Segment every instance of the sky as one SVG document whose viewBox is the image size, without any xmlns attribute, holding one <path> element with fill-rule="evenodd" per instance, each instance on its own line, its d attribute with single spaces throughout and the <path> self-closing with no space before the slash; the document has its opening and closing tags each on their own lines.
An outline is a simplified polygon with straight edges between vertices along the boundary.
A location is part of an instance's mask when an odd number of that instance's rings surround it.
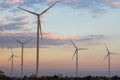
<svg viewBox="0 0 120 80">
<path fill-rule="evenodd" d="M 18 8 L 19 7 L 38 13 L 40 13 L 47 8 L 52 4 L 57 1 L 59 1 L 59 2 L 44 14 L 39 18 L 41 18 L 41 22 L 43 34 L 43 40 L 40 40 L 40 45 L 39 76 L 44 76 L 48 75 L 61 74 L 69 76 L 75 76 L 75 57 L 72 61 L 72 56 L 75 50 L 75 49 L 70 40 L 73 40 L 77 47 L 80 48 L 88 48 L 88 50 L 80 51 L 79 52 L 79 76 L 83 76 L 92 75 L 94 76 L 99 75 L 106 76 L 108 75 L 107 64 L 107 59 L 103 60 L 107 52 L 103 44 L 107 45 L 111 52 L 119 53 L 120 51 L 119 47 L 120 45 L 120 26 L 120 22 L 119 24 L 120 18 L 120 0 L 0 0 L 0 41 L 0 70 L 4 71 L 5 73 L 6 74 L 11 76 L 10 70 L 11 68 L 11 64 L 10 60 L 8 63 L 8 60 L 12 53 L 11 52 L 10 48 L 13 48 L 14 54 L 18 56 L 21 56 L 21 45 L 18 43 L 13 39 L 14 37 L 19 40 L 22 41 L 26 41 L 32 38 L 34 39 L 29 42 L 30 43 L 25 44 L 24 55 L 24 75 L 31 75 L 35 73 L 36 53 L 36 31 L 37 23 L 36 25 L 37 17 Z M 120 76 L 120 56 L 118 55 L 112 55 L 111 58 L 111 75 L 116 75 Z M 14 66 L 14 76 L 19 76 L 20 74 L 20 58 L 13 58 L 15 59 Z"/>
</svg>

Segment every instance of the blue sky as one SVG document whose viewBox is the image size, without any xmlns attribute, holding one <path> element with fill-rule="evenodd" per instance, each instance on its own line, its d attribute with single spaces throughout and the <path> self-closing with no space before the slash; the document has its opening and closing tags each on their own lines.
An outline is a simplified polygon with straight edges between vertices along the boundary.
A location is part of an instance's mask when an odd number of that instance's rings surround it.
<svg viewBox="0 0 120 80">
<path fill-rule="evenodd" d="M 42 25 L 43 35 L 44 39 L 41 42 L 42 45 L 40 45 L 42 48 L 46 50 L 46 54 L 49 50 L 54 52 L 53 48 L 61 47 L 62 46 L 66 49 L 71 50 L 72 46 L 70 42 L 71 39 L 76 41 L 77 42 L 79 41 L 81 46 L 91 48 L 95 47 L 100 46 L 104 43 L 105 43 L 116 52 L 120 53 L 119 52 L 119 51 L 120 29 L 120 17 L 120 0 L 59 0 L 60 2 L 53 7 L 42 16 L 41 15 Z M 30 47 L 35 48 L 36 46 L 36 20 L 36 16 L 35 16 L 17 8 L 17 7 L 21 7 L 26 9 L 29 10 L 34 11 L 38 13 L 42 12 L 45 9 L 56 1 L 57 0 L 0 0 L 0 15 L 1 13 L 0 20 L 0 47 L 3 48 L 11 48 L 11 47 L 15 48 L 19 48 L 21 46 L 11 38 L 14 37 L 23 41 L 27 39 L 31 39 L 33 37 L 34 39 L 28 44 L 24 47 Z M 94 53 L 100 53 L 101 48 L 98 48 L 98 51 L 95 50 Z M 119 70 L 120 63 L 117 67 L 117 70 Z M 91 71 L 87 67 L 86 70 Z M 62 50 L 62 54 L 65 55 L 65 54 Z M 55 51 L 57 52 L 55 53 L 59 52 L 61 51 Z M 104 48 L 103 50 L 102 48 L 103 52 L 104 53 Z M 49 63 L 49 60 L 46 62 Z M 103 54 L 102 58 L 103 56 L 106 54 Z M 51 73 L 52 69 L 50 69 Z M 116 73 L 119 75 L 117 71 Z M 4 58 L 7 59 L 7 57 Z M 115 61 L 114 64 L 116 64 Z M 68 47 L 71 46 L 70 48 Z M 118 59 L 117 57 L 116 60 Z M 45 70 L 44 68 L 43 71 Z M 53 70 L 56 71 L 58 70 Z M 70 71 L 71 72 L 74 70 Z"/>
<path fill-rule="evenodd" d="M 78 37 L 92 35 L 114 36 L 115 35 L 119 36 L 119 25 L 120 25 L 118 21 L 119 21 L 119 12 L 120 14 L 119 5 L 120 4 L 119 0 L 90 0 L 92 1 L 86 0 L 63 0 L 65 1 L 60 0 L 60 1 L 61 2 L 54 6 L 54 7 L 41 17 L 42 21 L 42 26 L 43 32 L 52 34 L 54 36 L 58 36 L 58 37 L 62 36 L 67 37 Z M 28 0 L 24 0 L 26 1 L 20 0 L 5 0 L 7 1 L 1 0 L 0 2 L 1 6 L 0 7 L 1 11 L 0 12 L 2 15 L 1 17 L 0 32 L 6 34 L 6 35 L 10 33 L 30 33 L 36 32 L 36 16 L 33 15 L 23 11 L 17 8 L 18 6 L 32 11 L 36 11 L 38 13 L 42 12 L 42 10 L 46 9 L 48 6 L 54 2 L 56 1 L 52 0 L 34 0 L 36 1 Z"/>
</svg>

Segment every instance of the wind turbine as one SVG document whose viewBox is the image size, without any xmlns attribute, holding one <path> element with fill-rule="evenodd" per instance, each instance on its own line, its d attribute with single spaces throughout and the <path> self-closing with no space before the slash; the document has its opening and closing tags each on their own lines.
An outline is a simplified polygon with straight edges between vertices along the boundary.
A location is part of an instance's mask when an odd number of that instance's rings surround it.
<svg viewBox="0 0 120 80">
<path fill-rule="evenodd" d="M 71 41 L 72 43 L 75 48 L 75 51 L 72 58 L 73 59 L 76 54 L 76 79 L 78 76 L 78 51 L 81 50 L 86 50 L 88 48 L 77 48 L 77 47 L 71 39 Z"/>
<path fill-rule="evenodd" d="M 24 54 L 23 56 L 24 52 L 24 44 L 25 44 L 32 40 L 33 38 L 23 42 L 19 40 L 18 41 L 15 37 L 14 40 L 16 40 L 20 45 L 21 43 L 22 48 L 21 46 L 21 78 L 23 74 L 23 64 L 24 66 L 23 58 Z"/>
<path fill-rule="evenodd" d="M 13 49 L 11 48 L 11 52 L 12 52 L 12 54 L 8 61 L 10 61 L 11 60 L 11 73 L 13 77 L 13 68 L 14 68 L 14 57 L 19 57 L 13 54 Z M 12 60 L 11 59 L 12 59 Z"/>
<path fill-rule="evenodd" d="M 36 57 L 37 55 L 36 62 L 36 78 L 38 78 L 38 74 L 39 66 L 39 32 L 40 32 L 41 38 L 42 40 L 42 33 L 41 22 L 40 17 L 51 8 L 57 3 L 60 1 L 56 1 L 56 2 L 46 9 L 39 14 L 25 9 L 18 7 L 18 8 L 30 13 L 37 16 L 38 20 L 37 18 L 37 53 Z M 39 30 L 40 28 L 40 31 Z"/>
<path fill-rule="evenodd" d="M 104 59 L 105 60 L 108 56 L 108 79 L 110 80 L 111 67 L 111 59 L 110 61 L 111 56 L 109 55 L 113 54 L 117 54 L 118 53 L 114 53 L 110 52 L 110 51 L 105 43 L 104 45 L 108 53 L 107 54 Z"/>
</svg>

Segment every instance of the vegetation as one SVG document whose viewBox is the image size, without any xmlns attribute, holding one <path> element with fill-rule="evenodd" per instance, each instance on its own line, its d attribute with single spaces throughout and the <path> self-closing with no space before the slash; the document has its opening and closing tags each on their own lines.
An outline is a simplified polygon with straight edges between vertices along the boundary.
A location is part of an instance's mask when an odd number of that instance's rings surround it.
<svg viewBox="0 0 120 80">
<path fill-rule="evenodd" d="M 2 75 L 1 77 L 0 75 L 0 80 L 13 80 L 11 78 L 4 75 Z"/>
<path fill-rule="evenodd" d="M 93 76 L 79 77 L 78 78 L 72 77 L 66 77 L 68 76 L 64 77 L 60 77 L 56 75 L 52 76 L 43 76 L 38 79 L 41 80 L 109 80 L 105 77 L 101 76 L 97 76 L 93 77 Z M 0 75 L 0 80 L 35 80 L 35 77 L 33 75 L 29 77 L 25 76 L 21 79 L 16 77 L 10 77 L 3 75 L 1 77 Z M 110 78 L 112 79 L 110 80 L 120 80 L 120 77 L 116 76 L 114 76 Z"/>
</svg>

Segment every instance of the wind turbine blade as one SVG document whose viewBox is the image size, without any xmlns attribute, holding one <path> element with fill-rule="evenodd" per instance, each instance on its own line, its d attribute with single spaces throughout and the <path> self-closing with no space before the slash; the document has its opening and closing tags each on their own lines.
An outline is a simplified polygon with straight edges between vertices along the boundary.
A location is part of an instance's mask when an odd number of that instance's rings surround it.
<svg viewBox="0 0 120 80">
<path fill-rule="evenodd" d="M 35 15 L 39 15 L 37 13 L 24 9 L 20 7 L 17 7 L 20 9 L 30 13 Z"/>
<path fill-rule="evenodd" d="M 42 15 L 43 14 L 56 4 L 60 1 L 58 1 L 56 2 L 49 7 L 39 14 L 40 15 Z"/>
<path fill-rule="evenodd" d="M 76 49 L 72 57 L 72 59 L 73 59 L 77 51 Z"/>
<path fill-rule="evenodd" d="M 106 44 L 104 44 L 105 47 L 108 53 L 109 53 L 109 50 Z"/>
<path fill-rule="evenodd" d="M 89 48 L 80 48 L 77 50 L 87 50 Z"/>
<path fill-rule="evenodd" d="M 75 48 L 77 49 L 77 47 L 71 39 L 71 41 L 72 43 Z"/>
<path fill-rule="evenodd" d="M 109 53 L 112 54 L 118 55 L 118 53 Z"/>
<path fill-rule="evenodd" d="M 43 38 L 42 34 L 43 35 L 42 33 L 41 22 L 38 23 L 40 23 L 39 30 L 40 28 L 41 39 Z"/>
<path fill-rule="evenodd" d="M 107 54 L 104 58 L 103 60 L 105 60 L 108 56 L 109 55 L 111 54 Z"/>
<path fill-rule="evenodd" d="M 30 39 L 24 42 L 24 44 L 27 43 L 33 39 L 33 38 Z"/>
<path fill-rule="evenodd" d="M 14 55 L 12 56 L 16 57 L 21 58 L 18 56 Z"/>
<path fill-rule="evenodd" d="M 9 62 L 11 58 L 12 59 L 13 56 L 11 56 L 8 60 Z"/>
<path fill-rule="evenodd" d="M 38 26 L 40 30 L 41 40 L 42 38 L 42 32 L 41 23 L 40 16 L 38 16 Z"/>
<path fill-rule="evenodd" d="M 20 43 L 20 44 L 24 44 L 22 42 L 13 37 L 13 39 Z"/>
</svg>

